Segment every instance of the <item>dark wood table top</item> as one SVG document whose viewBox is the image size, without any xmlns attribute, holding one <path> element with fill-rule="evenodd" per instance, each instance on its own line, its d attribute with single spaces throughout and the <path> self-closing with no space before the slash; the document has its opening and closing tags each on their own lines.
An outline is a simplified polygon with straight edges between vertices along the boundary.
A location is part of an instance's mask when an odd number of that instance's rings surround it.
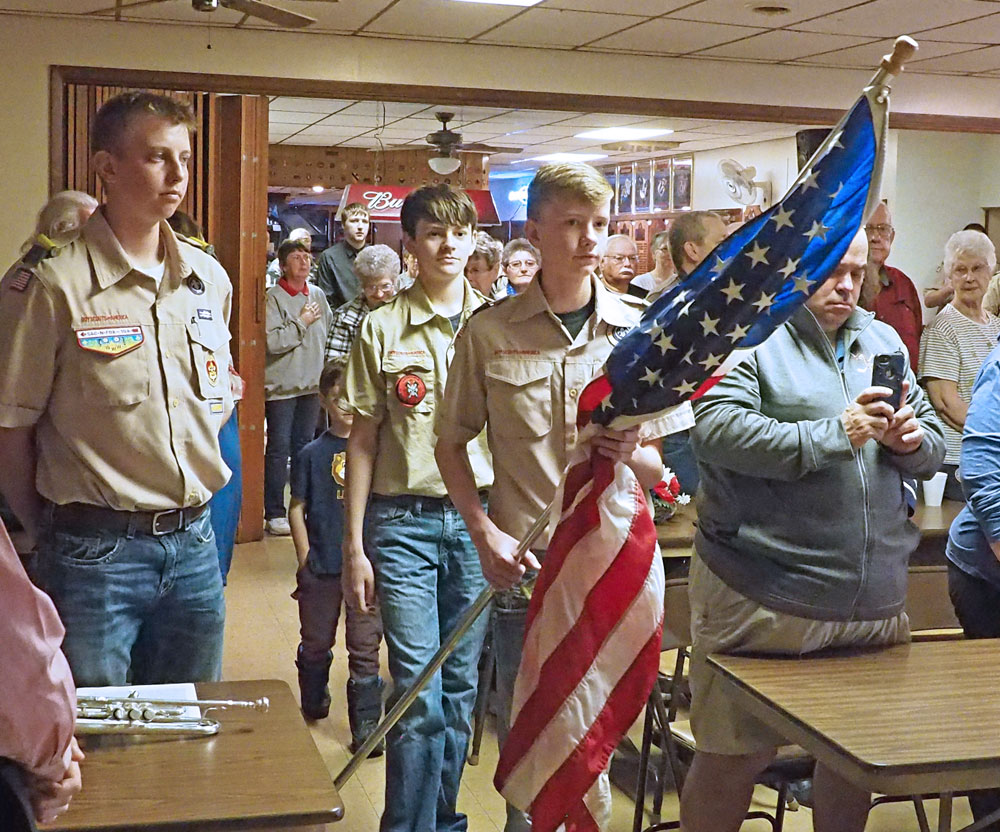
<svg viewBox="0 0 1000 832">
<path fill-rule="evenodd" d="M 742 707 L 860 787 L 883 794 L 904 795 L 1000 786 L 1000 640 L 954 640 L 910 644 L 876 650 L 843 652 L 814 657 L 786 658 L 712 655 L 709 664 Z"/>
<path fill-rule="evenodd" d="M 270 710 L 265 714 L 241 710 L 212 712 L 211 716 L 221 722 L 220 732 L 213 737 L 147 740 L 107 736 L 84 738 L 87 758 L 82 764 L 83 789 L 64 816 L 44 830 L 181 830 L 195 832 L 328 823 L 341 819 L 344 807 L 287 684 L 277 680 L 200 683 L 196 687 L 200 698 L 252 700 L 265 695 L 270 701 Z"/>
</svg>

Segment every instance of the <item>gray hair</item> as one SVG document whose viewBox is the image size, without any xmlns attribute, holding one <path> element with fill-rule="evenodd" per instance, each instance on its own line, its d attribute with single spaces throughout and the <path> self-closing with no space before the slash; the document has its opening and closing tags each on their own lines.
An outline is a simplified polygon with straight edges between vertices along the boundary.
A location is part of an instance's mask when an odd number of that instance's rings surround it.
<svg viewBox="0 0 1000 832">
<path fill-rule="evenodd" d="M 515 238 L 506 244 L 503 250 L 502 257 L 502 263 L 505 267 L 513 256 L 515 254 L 522 251 L 529 254 L 538 262 L 540 262 L 540 251 L 531 243 L 525 238 Z"/>
<path fill-rule="evenodd" d="M 970 256 L 982 259 L 986 262 L 991 274 L 996 271 L 997 259 L 994 244 L 986 235 L 978 231 L 968 230 L 964 230 L 953 233 L 945 245 L 944 264 L 944 273 L 949 277 L 956 259 L 962 256 Z"/>
<path fill-rule="evenodd" d="M 615 234 L 608 237 L 606 241 L 605 250 L 611 243 L 621 241 L 626 241 L 634 246 L 635 244 L 634 240 L 629 236 L 625 234 Z"/>
<path fill-rule="evenodd" d="M 502 255 L 504 248 L 503 244 L 484 231 L 478 231 L 475 236 L 475 248 L 471 256 L 478 256 L 483 258 L 489 268 L 493 268 Z"/>
<path fill-rule="evenodd" d="M 398 277 L 400 270 L 400 261 L 396 252 L 388 246 L 383 244 L 377 244 L 366 247 L 359 252 L 354 263 L 354 270 L 362 284 L 368 285 L 386 276 L 391 276 L 394 280 Z"/>
<path fill-rule="evenodd" d="M 669 249 L 669 230 L 665 230 L 656 233 L 652 238 L 650 250 L 655 252 L 660 249 Z"/>
</svg>

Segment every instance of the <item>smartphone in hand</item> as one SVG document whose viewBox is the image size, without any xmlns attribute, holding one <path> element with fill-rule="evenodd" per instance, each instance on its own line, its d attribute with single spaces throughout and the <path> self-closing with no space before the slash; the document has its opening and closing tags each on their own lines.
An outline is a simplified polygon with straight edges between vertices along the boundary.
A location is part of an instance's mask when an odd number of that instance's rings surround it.
<svg viewBox="0 0 1000 832">
<path fill-rule="evenodd" d="M 894 411 L 900 409 L 902 402 L 902 386 L 905 376 L 905 358 L 901 352 L 889 354 L 879 354 L 873 357 L 872 386 L 884 387 L 892 390 L 892 394 L 885 399 L 892 407 Z"/>
</svg>

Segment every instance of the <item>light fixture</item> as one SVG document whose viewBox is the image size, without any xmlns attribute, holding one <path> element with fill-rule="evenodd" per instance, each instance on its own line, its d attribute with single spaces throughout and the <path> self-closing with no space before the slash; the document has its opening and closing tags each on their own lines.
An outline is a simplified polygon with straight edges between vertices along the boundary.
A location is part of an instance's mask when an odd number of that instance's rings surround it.
<svg viewBox="0 0 1000 832">
<path fill-rule="evenodd" d="M 607 158 L 607 154 L 581 153 L 553 153 L 537 157 L 534 157 L 527 161 L 535 161 L 555 163 L 588 162 Z"/>
<path fill-rule="evenodd" d="M 493 5 L 511 6 L 530 7 L 538 4 L 542 0 L 454 0 L 454 2 L 460 2 L 486 4 Z"/>
<path fill-rule="evenodd" d="M 324 186 L 320 184 L 317 184 L 312 186 L 311 190 L 315 193 L 321 193 L 325 190 Z"/>
<path fill-rule="evenodd" d="M 453 173 L 458 170 L 461 165 L 460 159 L 450 155 L 440 155 L 428 159 L 428 164 L 432 171 L 441 175 L 445 175 Z"/>
<path fill-rule="evenodd" d="M 592 130 L 576 134 L 573 138 L 582 139 L 589 139 L 605 141 L 636 141 L 653 138 L 659 136 L 666 135 L 675 132 L 671 129 L 648 129 L 628 127 L 612 127 Z"/>
</svg>

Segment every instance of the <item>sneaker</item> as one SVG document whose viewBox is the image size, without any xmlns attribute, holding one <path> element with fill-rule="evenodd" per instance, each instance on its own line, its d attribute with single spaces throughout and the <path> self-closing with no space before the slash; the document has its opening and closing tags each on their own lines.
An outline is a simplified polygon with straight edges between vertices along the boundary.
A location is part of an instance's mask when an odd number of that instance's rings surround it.
<svg viewBox="0 0 1000 832">
<path fill-rule="evenodd" d="M 289 536 L 291 532 L 289 521 L 284 517 L 279 517 L 266 520 L 265 529 L 267 533 L 277 536 Z"/>
</svg>

